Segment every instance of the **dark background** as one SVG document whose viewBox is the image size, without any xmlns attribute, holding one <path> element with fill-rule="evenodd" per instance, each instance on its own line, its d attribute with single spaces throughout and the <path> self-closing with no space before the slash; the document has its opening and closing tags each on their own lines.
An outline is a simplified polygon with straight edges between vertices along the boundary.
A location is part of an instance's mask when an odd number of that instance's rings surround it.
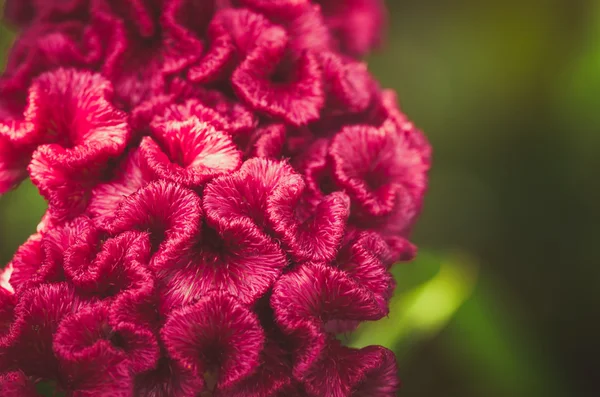
<svg viewBox="0 0 600 397">
<path fill-rule="evenodd" d="M 385 46 L 369 58 L 370 68 L 385 87 L 397 89 L 403 109 L 428 135 L 435 150 L 429 195 L 415 238 L 422 252 L 416 262 L 395 269 L 399 286 L 389 319 L 362 329 L 349 343 L 360 345 L 377 341 L 398 351 L 404 387 L 401 396 L 464 397 L 591 397 L 600 395 L 600 249 L 600 184 L 597 177 L 600 163 L 600 2 L 587 0 L 390 0 L 389 36 Z M 7 263 L 17 246 L 33 232 L 45 207 L 32 185 L 25 184 L 0 199 L 0 262 Z M 13 35 L 0 27 L 0 61 L 6 53 Z"/>
</svg>

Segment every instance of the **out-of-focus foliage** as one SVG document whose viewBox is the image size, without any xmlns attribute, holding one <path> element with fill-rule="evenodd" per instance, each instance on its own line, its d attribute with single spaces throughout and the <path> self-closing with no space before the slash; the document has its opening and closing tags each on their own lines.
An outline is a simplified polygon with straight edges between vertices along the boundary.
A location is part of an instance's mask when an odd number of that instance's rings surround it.
<svg viewBox="0 0 600 397">
<path fill-rule="evenodd" d="M 397 293 L 390 304 L 390 313 L 388 318 L 374 323 L 363 324 L 351 337 L 350 344 L 355 347 L 360 348 L 374 344 L 379 344 L 394 350 L 399 357 L 404 357 L 411 346 L 435 336 L 444 327 L 470 295 L 476 280 L 476 266 L 469 260 L 460 256 L 454 257 L 440 258 L 427 254 L 421 254 L 411 267 L 402 269 L 399 264 L 394 271 L 401 292 Z M 429 274 L 431 278 L 424 278 Z"/>
<path fill-rule="evenodd" d="M 586 397 L 599 396 L 598 367 L 600 324 L 600 251 L 596 247 L 600 237 L 600 184 L 596 175 L 600 164 L 600 2 L 596 0 L 387 0 L 392 13 L 387 45 L 369 59 L 370 69 L 386 87 L 397 89 L 404 110 L 428 134 L 435 151 L 430 193 L 415 237 L 423 252 L 413 264 L 398 265 L 394 271 L 398 286 L 389 318 L 363 327 L 347 341 L 357 345 L 380 343 L 396 349 L 405 383 L 402 396 L 435 397 Z M 45 207 L 29 182 L 0 199 L 0 260 L 4 263 L 34 229 Z M 9 30 L 0 25 L 0 66 L 13 37 Z"/>
</svg>

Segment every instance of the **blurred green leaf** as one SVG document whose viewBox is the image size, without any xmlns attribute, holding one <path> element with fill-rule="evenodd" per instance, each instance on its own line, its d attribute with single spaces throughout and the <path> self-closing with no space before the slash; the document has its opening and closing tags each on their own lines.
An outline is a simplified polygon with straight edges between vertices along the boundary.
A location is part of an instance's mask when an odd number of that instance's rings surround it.
<svg viewBox="0 0 600 397">
<path fill-rule="evenodd" d="M 56 382 L 50 381 L 42 381 L 37 383 L 36 384 L 36 392 L 41 395 L 48 397 L 64 397 L 66 394 L 63 392 L 56 391 Z"/>
<path fill-rule="evenodd" d="M 452 359 L 453 364 L 462 374 L 477 374 L 468 376 L 469 386 L 473 391 L 473 395 L 484 395 L 488 397 L 559 397 L 571 395 L 567 392 L 565 381 L 540 344 L 539 337 L 528 329 L 526 321 L 518 317 L 517 304 L 508 301 L 502 290 L 492 283 L 488 277 L 481 275 L 479 284 L 472 296 L 459 310 L 444 332 L 441 345 Z"/>
<path fill-rule="evenodd" d="M 398 265 L 395 276 L 401 286 L 404 282 L 403 277 L 405 269 L 409 267 L 408 276 L 417 279 L 416 274 L 410 272 L 421 272 L 422 275 L 431 274 L 433 269 L 438 268 L 431 278 L 420 285 L 405 292 L 397 293 L 390 303 L 390 314 L 387 318 L 377 322 L 363 324 L 352 337 L 350 345 L 358 348 L 374 344 L 385 346 L 401 354 L 411 345 L 421 340 L 430 338 L 438 333 L 448 322 L 469 296 L 474 287 L 477 273 L 477 267 L 472 260 L 463 255 L 452 255 L 442 258 L 431 254 L 421 253 L 415 262 L 407 266 Z"/>
<path fill-rule="evenodd" d="M 16 189 L 0 197 L 0 238 L 6 251 L 0 252 L 0 264 L 2 265 L 7 262 L 14 251 L 21 244 L 32 234 L 36 232 L 36 226 L 40 221 L 45 211 L 47 206 L 44 200 L 39 194 L 35 186 L 27 179 Z"/>
</svg>

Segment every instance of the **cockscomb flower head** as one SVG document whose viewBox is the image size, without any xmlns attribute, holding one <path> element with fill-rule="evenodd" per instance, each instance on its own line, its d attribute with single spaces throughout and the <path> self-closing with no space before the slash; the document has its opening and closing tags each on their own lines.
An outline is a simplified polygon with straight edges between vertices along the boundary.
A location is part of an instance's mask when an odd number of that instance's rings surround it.
<svg viewBox="0 0 600 397">
<path fill-rule="evenodd" d="M 394 262 L 411 260 L 416 249 L 407 238 L 423 204 L 431 153 L 426 139 L 398 108 L 394 92 L 381 89 L 359 57 L 380 43 L 386 15 L 381 0 L 6 0 L 5 17 L 20 31 L 0 80 L 0 193 L 8 191 L 28 176 L 49 204 L 36 232 L 19 248 L 0 276 L 0 389 L 5 397 L 37 396 L 42 382 L 69 396 L 173 397 L 394 396 L 399 386 L 395 356 L 384 347 L 349 348 L 335 336 L 353 331 L 361 322 L 385 318 L 395 284 L 389 270 Z"/>
</svg>

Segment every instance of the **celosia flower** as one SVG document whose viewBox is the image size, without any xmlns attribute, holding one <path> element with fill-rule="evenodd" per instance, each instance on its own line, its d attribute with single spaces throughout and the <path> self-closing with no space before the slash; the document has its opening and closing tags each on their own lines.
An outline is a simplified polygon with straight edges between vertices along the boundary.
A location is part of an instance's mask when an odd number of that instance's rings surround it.
<svg viewBox="0 0 600 397">
<path fill-rule="evenodd" d="M 0 277 L 0 390 L 7 397 L 37 396 L 40 382 L 70 396 L 175 397 L 394 396 L 399 386 L 394 354 L 380 346 L 353 349 L 342 345 L 335 335 L 352 331 L 362 322 L 386 317 L 395 282 L 389 271 L 392 263 L 413 258 L 416 249 L 407 238 L 422 206 L 431 154 L 427 140 L 398 109 L 393 92 L 381 89 L 358 57 L 379 43 L 385 14 L 381 0 L 7 0 L 5 16 L 21 30 L 0 81 L 0 194 L 29 176 L 48 202 L 48 211 L 34 234 L 18 250 Z"/>
</svg>

